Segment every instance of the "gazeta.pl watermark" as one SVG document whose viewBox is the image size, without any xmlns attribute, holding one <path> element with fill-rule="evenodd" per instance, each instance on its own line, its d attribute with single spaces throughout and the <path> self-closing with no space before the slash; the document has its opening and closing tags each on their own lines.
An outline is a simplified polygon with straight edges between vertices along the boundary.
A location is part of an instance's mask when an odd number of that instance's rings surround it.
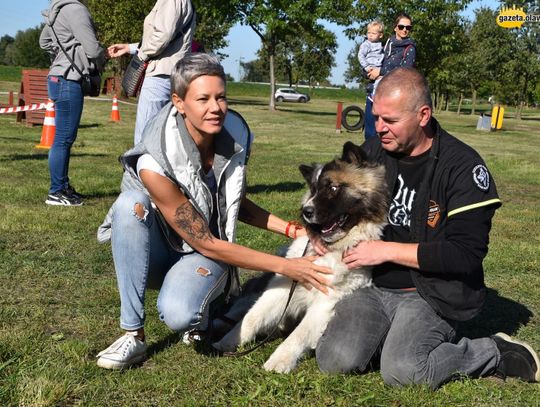
<svg viewBox="0 0 540 407">
<path fill-rule="evenodd" d="M 525 23 L 540 23 L 540 15 L 526 14 L 522 7 L 516 7 L 515 4 L 512 8 L 508 7 L 503 7 L 499 12 L 496 19 L 498 25 L 504 28 L 519 28 Z"/>
</svg>

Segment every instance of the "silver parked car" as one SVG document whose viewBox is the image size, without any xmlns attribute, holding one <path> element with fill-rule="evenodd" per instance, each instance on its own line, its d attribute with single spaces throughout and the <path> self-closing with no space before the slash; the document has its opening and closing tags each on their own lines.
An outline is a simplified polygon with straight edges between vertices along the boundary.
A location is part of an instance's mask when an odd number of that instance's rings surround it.
<svg viewBox="0 0 540 407">
<path fill-rule="evenodd" d="M 292 88 L 278 88 L 275 93 L 275 99 L 277 102 L 288 101 L 298 102 L 305 103 L 310 100 L 309 95 L 298 92 Z"/>
</svg>

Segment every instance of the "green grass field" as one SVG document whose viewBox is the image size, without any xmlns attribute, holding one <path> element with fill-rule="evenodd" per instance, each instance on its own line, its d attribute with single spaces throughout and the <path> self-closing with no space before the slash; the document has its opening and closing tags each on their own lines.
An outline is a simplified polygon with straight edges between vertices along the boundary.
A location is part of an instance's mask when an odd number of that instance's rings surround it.
<svg viewBox="0 0 540 407">
<path fill-rule="evenodd" d="M 156 317 L 156 291 L 147 293 L 147 331 L 151 358 L 140 368 L 117 373 L 97 368 L 94 356 L 118 337 L 119 300 L 109 245 L 99 245 L 95 238 L 96 229 L 118 193 L 121 170 L 116 158 L 131 145 L 136 108 L 120 103 L 121 123 L 110 123 L 111 101 L 87 100 L 79 135 L 72 152 L 70 176 L 74 187 L 88 197 L 84 206 L 77 208 L 49 207 L 44 204 L 48 185 L 47 153 L 33 147 L 39 142 L 41 130 L 15 123 L 15 115 L 0 115 L 0 382 L 0 406 L 127 406 L 211 406 L 539 406 L 540 385 L 510 380 L 503 384 L 489 379 L 465 379 L 447 384 L 434 393 L 421 385 L 395 389 L 384 385 L 378 371 L 363 375 L 327 375 L 320 373 L 313 358 L 302 361 L 297 371 L 289 375 L 268 374 L 260 367 L 279 342 L 275 341 L 245 357 L 235 359 L 206 357 L 185 344 Z M 495 133 L 475 131 L 477 117 L 442 113 L 439 120 L 452 133 L 478 149 L 488 163 L 504 203 L 494 219 L 489 256 L 485 259 L 486 281 L 490 291 L 484 313 L 461 327 L 461 334 L 479 338 L 503 330 L 540 349 L 540 211 L 540 111 L 527 111 L 523 121 L 506 118 L 503 131 Z M 280 104 L 277 112 L 269 113 L 264 95 L 231 85 L 230 106 L 244 115 L 256 136 L 251 156 L 248 195 L 256 202 L 286 219 L 296 219 L 304 185 L 297 167 L 300 163 L 323 162 L 336 156 L 346 140 L 361 142 L 361 133 L 335 132 L 336 97 L 315 98 L 309 104 Z M 239 226 L 239 243 L 272 253 L 287 239 L 243 225 Z"/>
</svg>

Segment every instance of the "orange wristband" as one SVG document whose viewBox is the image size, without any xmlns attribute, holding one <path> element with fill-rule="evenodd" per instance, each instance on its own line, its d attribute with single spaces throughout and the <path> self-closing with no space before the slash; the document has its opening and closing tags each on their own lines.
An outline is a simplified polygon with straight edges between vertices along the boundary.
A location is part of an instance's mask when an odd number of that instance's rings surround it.
<svg viewBox="0 0 540 407">
<path fill-rule="evenodd" d="M 287 237 L 295 239 L 297 236 L 297 230 L 302 229 L 304 228 L 297 222 L 295 221 L 289 221 L 287 225 L 285 230 L 285 234 Z M 290 236 L 289 231 L 291 227 L 292 225 L 294 228 L 294 232 L 293 236 Z"/>
</svg>

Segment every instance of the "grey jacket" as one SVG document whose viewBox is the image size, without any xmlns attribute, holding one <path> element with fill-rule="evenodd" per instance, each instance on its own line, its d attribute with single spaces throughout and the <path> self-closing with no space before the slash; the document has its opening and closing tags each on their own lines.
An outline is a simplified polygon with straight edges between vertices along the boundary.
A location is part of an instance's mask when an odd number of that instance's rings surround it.
<svg viewBox="0 0 540 407">
<path fill-rule="evenodd" d="M 78 81 L 82 78 L 77 70 L 72 67 L 67 57 L 58 45 L 56 38 L 51 30 L 52 26 L 61 44 L 80 70 L 86 74 L 96 70 L 102 71 L 105 60 L 105 51 L 96 38 L 95 28 L 88 9 L 79 0 L 52 0 L 49 9 L 42 12 L 45 23 L 39 41 L 40 47 L 48 52 L 52 59 L 49 75 L 62 76 L 66 79 Z"/>
<path fill-rule="evenodd" d="M 195 10 L 190 0 L 157 0 L 153 8 L 144 20 L 143 35 L 137 55 L 143 60 L 150 60 L 145 76 L 170 75 L 174 66 L 178 60 L 191 51 L 191 46 L 196 24 Z"/>
<path fill-rule="evenodd" d="M 202 166 L 199 153 L 185 126 L 184 121 L 170 102 L 149 122 L 144 131 L 142 141 L 122 156 L 120 160 L 125 170 L 120 190 L 138 190 L 148 194 L 136 172 L 137 161 L 142 154 L 149 153 L 163 169 L 167 177 L 180 188 L 200 214 L 209 222 L 212 216 L 214 198 L 203 180 Z M 245 192 L 246 167 L 249 156 L 252 135 L 246 123 L 238 113 L 229 109 L 222 131 L 216 138 L 214 168 L 218 188 L 217 207 L 219 238 L 233 242 L 236 238 L 236 227 L 241 200 Z M 172 249 L 182 253 L 194 251 L 157 213 L 158 217 Z M 109 240 L 111 231 L 112 207 L 97 234 L 98 240 L 102 243 Z"/>
<path fill-rule="evenodd" d="M 365 71 L 369 67 L 381 67 L 384 54 L 382 44 L 381 42 L 371 42 L 367 39 L 359 46 L 358 58 L 361 66 Z"/>
</svg>

